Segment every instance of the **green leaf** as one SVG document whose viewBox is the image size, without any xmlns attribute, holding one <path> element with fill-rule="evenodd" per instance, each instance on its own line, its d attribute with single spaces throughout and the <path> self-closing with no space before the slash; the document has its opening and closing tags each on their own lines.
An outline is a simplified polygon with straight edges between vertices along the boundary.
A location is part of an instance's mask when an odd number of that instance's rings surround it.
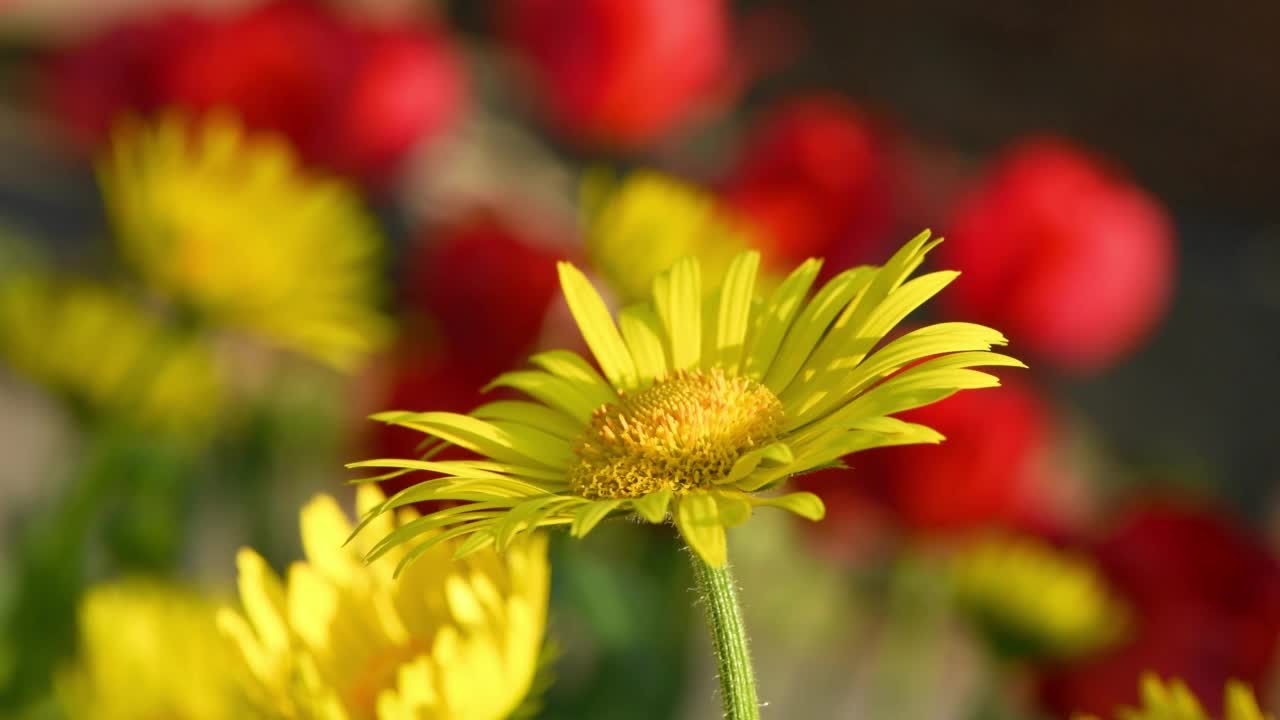
<svg viewBox="0 0 1280 720">
<path fill-rule="evenodd" d="M 561 283 L 565 298 L 586 342 L 599 363 L 606 377 L 617 386 L 623 387 L 632 386 L 636 380 L 636 368 L 604 302 L 591 284 L 583 274 L 569 263 L 561 262 L 558 266 Z"/>
<path fill-rule="evenodd" d="M 706 492 L 694 492 L 683 495 L 678 499 L 675 516 L 676 524 L 682 536 L 692 549 L 711 567 L 723 567 L 727 560 L 727 540 L 716 499 Z"/>
</svg>

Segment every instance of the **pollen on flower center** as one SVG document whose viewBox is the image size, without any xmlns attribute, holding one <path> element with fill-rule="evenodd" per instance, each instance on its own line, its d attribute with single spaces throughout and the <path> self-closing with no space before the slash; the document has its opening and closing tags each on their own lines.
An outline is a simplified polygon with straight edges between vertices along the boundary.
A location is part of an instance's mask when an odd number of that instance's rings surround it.
<svg viewBox="0 0 1280 720">
<path fill-rule="evenodd" d="M 680 371 L 635 394 L 620 393 L 620 403 L 603 405 L 595 411 L 589 427 L 573 446 L 579 460 L 568 471 L 571 491 L 588 499 L 639 497 L 667 487 L 678 493 L 710 486 L 727 475 L 741 454 L 774 441 L 783 428 L 783 407 L 769 389 L 746 377 L 729 377 L 717 368 L 709 371 Z"/>
</svg>

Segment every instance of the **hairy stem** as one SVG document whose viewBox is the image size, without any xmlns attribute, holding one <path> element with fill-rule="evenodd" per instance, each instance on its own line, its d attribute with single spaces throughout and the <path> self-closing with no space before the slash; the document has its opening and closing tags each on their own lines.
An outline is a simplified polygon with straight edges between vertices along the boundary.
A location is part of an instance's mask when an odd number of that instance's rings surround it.
<svg viewBox="0 0 1280 720">
<path fill-rule="evenodd" d="M 721 697 L 725 719 L 730 720 L 758 720 L 760 716 L 753 669 L 749 652 L 746 631 L 738 601 L 736 587 L 729 565 L 719 568 L 708 566 L 697 553 L 689 551 L 698 588 L 701 595 L 716 657 Z"/>
</svg>

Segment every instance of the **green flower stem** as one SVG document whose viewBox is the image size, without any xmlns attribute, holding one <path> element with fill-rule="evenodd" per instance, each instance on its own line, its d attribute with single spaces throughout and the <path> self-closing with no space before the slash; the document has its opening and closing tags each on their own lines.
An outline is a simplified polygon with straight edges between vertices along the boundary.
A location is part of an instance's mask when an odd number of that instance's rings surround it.
<svg viewBox="0 0 1280 720">
<path fill-rule="evenodd" d="M 726 720 L 758 720 L 760 716 L 753 669 L 748 648 L 747 634 L 738 601 L 735 583 L 728 563 L 720 568 L 711 567 L 691 548 L 689 552 L 698 588 L 701 594 L 716 657 L 722 704 Z"/>
</svg>

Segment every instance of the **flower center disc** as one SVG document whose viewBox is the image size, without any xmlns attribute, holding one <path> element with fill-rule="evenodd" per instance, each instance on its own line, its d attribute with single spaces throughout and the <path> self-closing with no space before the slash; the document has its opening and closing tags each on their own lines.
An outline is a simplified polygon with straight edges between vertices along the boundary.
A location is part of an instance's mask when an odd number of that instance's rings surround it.
<svg viewBox="0 0 1280 720">
<path fill-rule="evenodd" d="M 769 389 L 749 378 L 726 376 L 721 369 L 680 371 L 633 395 L 620 392 L 620 403 L 600 406 L 594 413 L 589 427 L 573 446 L 579 460 L 568 471 L 571 491 L 588 499 L 635 498 L 667 487 L 678 493 L 711 486 L 728 474 L 742 453 L 771 443 L 783 429 L 783 406 Z"/>
</svg>

